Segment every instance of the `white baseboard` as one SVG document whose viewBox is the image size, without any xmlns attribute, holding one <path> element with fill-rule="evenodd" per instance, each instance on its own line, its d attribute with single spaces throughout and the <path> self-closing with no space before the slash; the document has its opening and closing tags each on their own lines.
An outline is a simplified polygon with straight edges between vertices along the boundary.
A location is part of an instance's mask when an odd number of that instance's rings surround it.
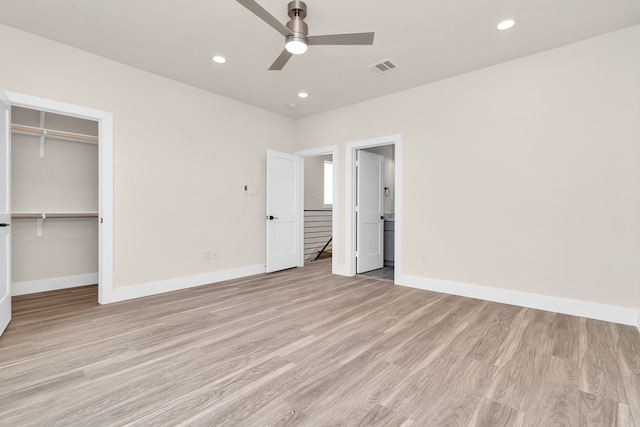
<svg viewBox="0 0 640 427">
<path fill-rule="evenodd" d="M 640 313 L 635 309 L 564 298 L 488 287 L 406 275 L 396 278 L 395 284 L 409 287 L 496 302 L 583 317 L 634 326 L 640 330 Z"/>
<path fill-rule="evenodd" d="M 262 264 L 208 273 L 165 280 L 124 287 L 114 288 L 105 292 L 104 298 L 102 303 L 110 303 L 122 301 L 154 295 L 169 292 L 240 278 L 265 273 L 265 266 Z"/>
<path fill-rule="evenodd" d="M 12 296 L 16 296 L 48 291 L 71 288 L 95 284 L 98 284 L 98 273 L 88 273 L 90 274 L 85 274 L 52 278 L 29 281 L 15 282 L 11 284 L 11 292 Z"/>
</svg>

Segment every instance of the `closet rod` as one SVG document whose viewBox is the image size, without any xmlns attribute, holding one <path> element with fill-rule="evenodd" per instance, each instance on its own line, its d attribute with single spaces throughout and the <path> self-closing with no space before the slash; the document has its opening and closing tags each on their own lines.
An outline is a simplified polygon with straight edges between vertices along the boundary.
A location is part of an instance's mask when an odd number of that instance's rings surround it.
<svg viewBox="0 0 640 427">
<path fill-rule="evenodd" d="M 11 216 L 12 219 L 92 219 L 100 217 L 97 213 L 34 213 L 16 213 Z"/>
<path fill-rule="evenodd" d="M 74 133 L 47 129 L 23 125 L 18 125 L 12 124 L 11 129 L 13 133 L 35 136 L 46 136 L 44 137 L 66 140 L 77 142 L 82 142 L 94 144 L 99 144 L 99 137 Z"/>
</svg>

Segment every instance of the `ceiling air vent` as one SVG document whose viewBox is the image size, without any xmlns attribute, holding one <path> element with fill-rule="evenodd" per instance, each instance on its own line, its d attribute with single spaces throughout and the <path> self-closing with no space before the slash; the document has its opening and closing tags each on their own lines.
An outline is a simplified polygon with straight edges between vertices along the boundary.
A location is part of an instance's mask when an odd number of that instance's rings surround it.
<svg viewBox="0 0 640 427">
<path fill-rule="evenodd" d="M 375 74 L 380 74 L 388 72 L 398 68 L 390 59 L 388 59 L 381 62 L 367 67 L 368 70 Z"/>
</svg>

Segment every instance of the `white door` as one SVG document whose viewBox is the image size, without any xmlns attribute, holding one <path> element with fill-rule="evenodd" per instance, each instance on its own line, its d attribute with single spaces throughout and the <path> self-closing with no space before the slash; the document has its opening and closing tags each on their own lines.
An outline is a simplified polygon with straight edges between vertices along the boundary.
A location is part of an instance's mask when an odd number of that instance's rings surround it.
<svg viewBox="0 0 640 427">
<path fill-rule="evenodd" d="M 8 99 L 4 92 L 0 89 L 0 335 L 4 332 L 11 318 L 11 293 L 10 289 L 11 281 L 11 241 L 10 226 L 11 222 L 10 195 L 10 168 L 11 164 L 10 145 L 10 104 Z"/>
<path fill-rule="evenodd" d="M 267 150 L 267 183 L 266 206 L 266 238 L 267 242 L 266 255 L 266 272 L 272 272 L 303 265 L 302 238 L 302 212 L 301 167 L 302 161 L 299 156 Z"/>
<path fill-rule="evenodd" d="M 384 206 L 384 193 L 383 170 L 384 157 L 380 155 L 358 149 L 356 164 L 356 189 L 357 193 L 356 202 L 356 272 L 361 273 L 382 268 L 384 264 L 384 218 L 383 214 Z"/>
</svg>

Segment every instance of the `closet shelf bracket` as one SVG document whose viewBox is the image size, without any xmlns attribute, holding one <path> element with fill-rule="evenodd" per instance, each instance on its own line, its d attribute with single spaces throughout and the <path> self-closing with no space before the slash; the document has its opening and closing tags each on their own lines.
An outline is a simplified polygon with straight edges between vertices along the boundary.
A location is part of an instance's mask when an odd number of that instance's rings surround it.
<svg viewBox="0 0 640 427">
<path fill-rule="evenodd" d="M 47 134 L 47 130 L 45 128 L 44 130 L 45 120 L 45 113 L 44 111 L 40 111 L 39 116 L 39 125 L 42 130 L 42 134 L 40 135 L 39 140 L 40 158 L 44 158 L 45 154 L 45 142 Z"/>
<path fill-rule="evenodd" d="M 39 238 L 41 238 L 43 234 L 43 229 L 44 221 L 46 218 L 46 214 L 44 213 L 42 213 L 42 217 L 38 219 L 37 218 L 36 231 L 36 236 Z M 42 156 L 43 158 L 43 153 Z"/>
<path fill-rule="evenodd" d="M 46 131 L 44 131 L 44 134 L 39 137 L 39 152 L 40 158 L 44 158 L 45 156 L 45 145 L 46 135 Z"/>
</svg>

